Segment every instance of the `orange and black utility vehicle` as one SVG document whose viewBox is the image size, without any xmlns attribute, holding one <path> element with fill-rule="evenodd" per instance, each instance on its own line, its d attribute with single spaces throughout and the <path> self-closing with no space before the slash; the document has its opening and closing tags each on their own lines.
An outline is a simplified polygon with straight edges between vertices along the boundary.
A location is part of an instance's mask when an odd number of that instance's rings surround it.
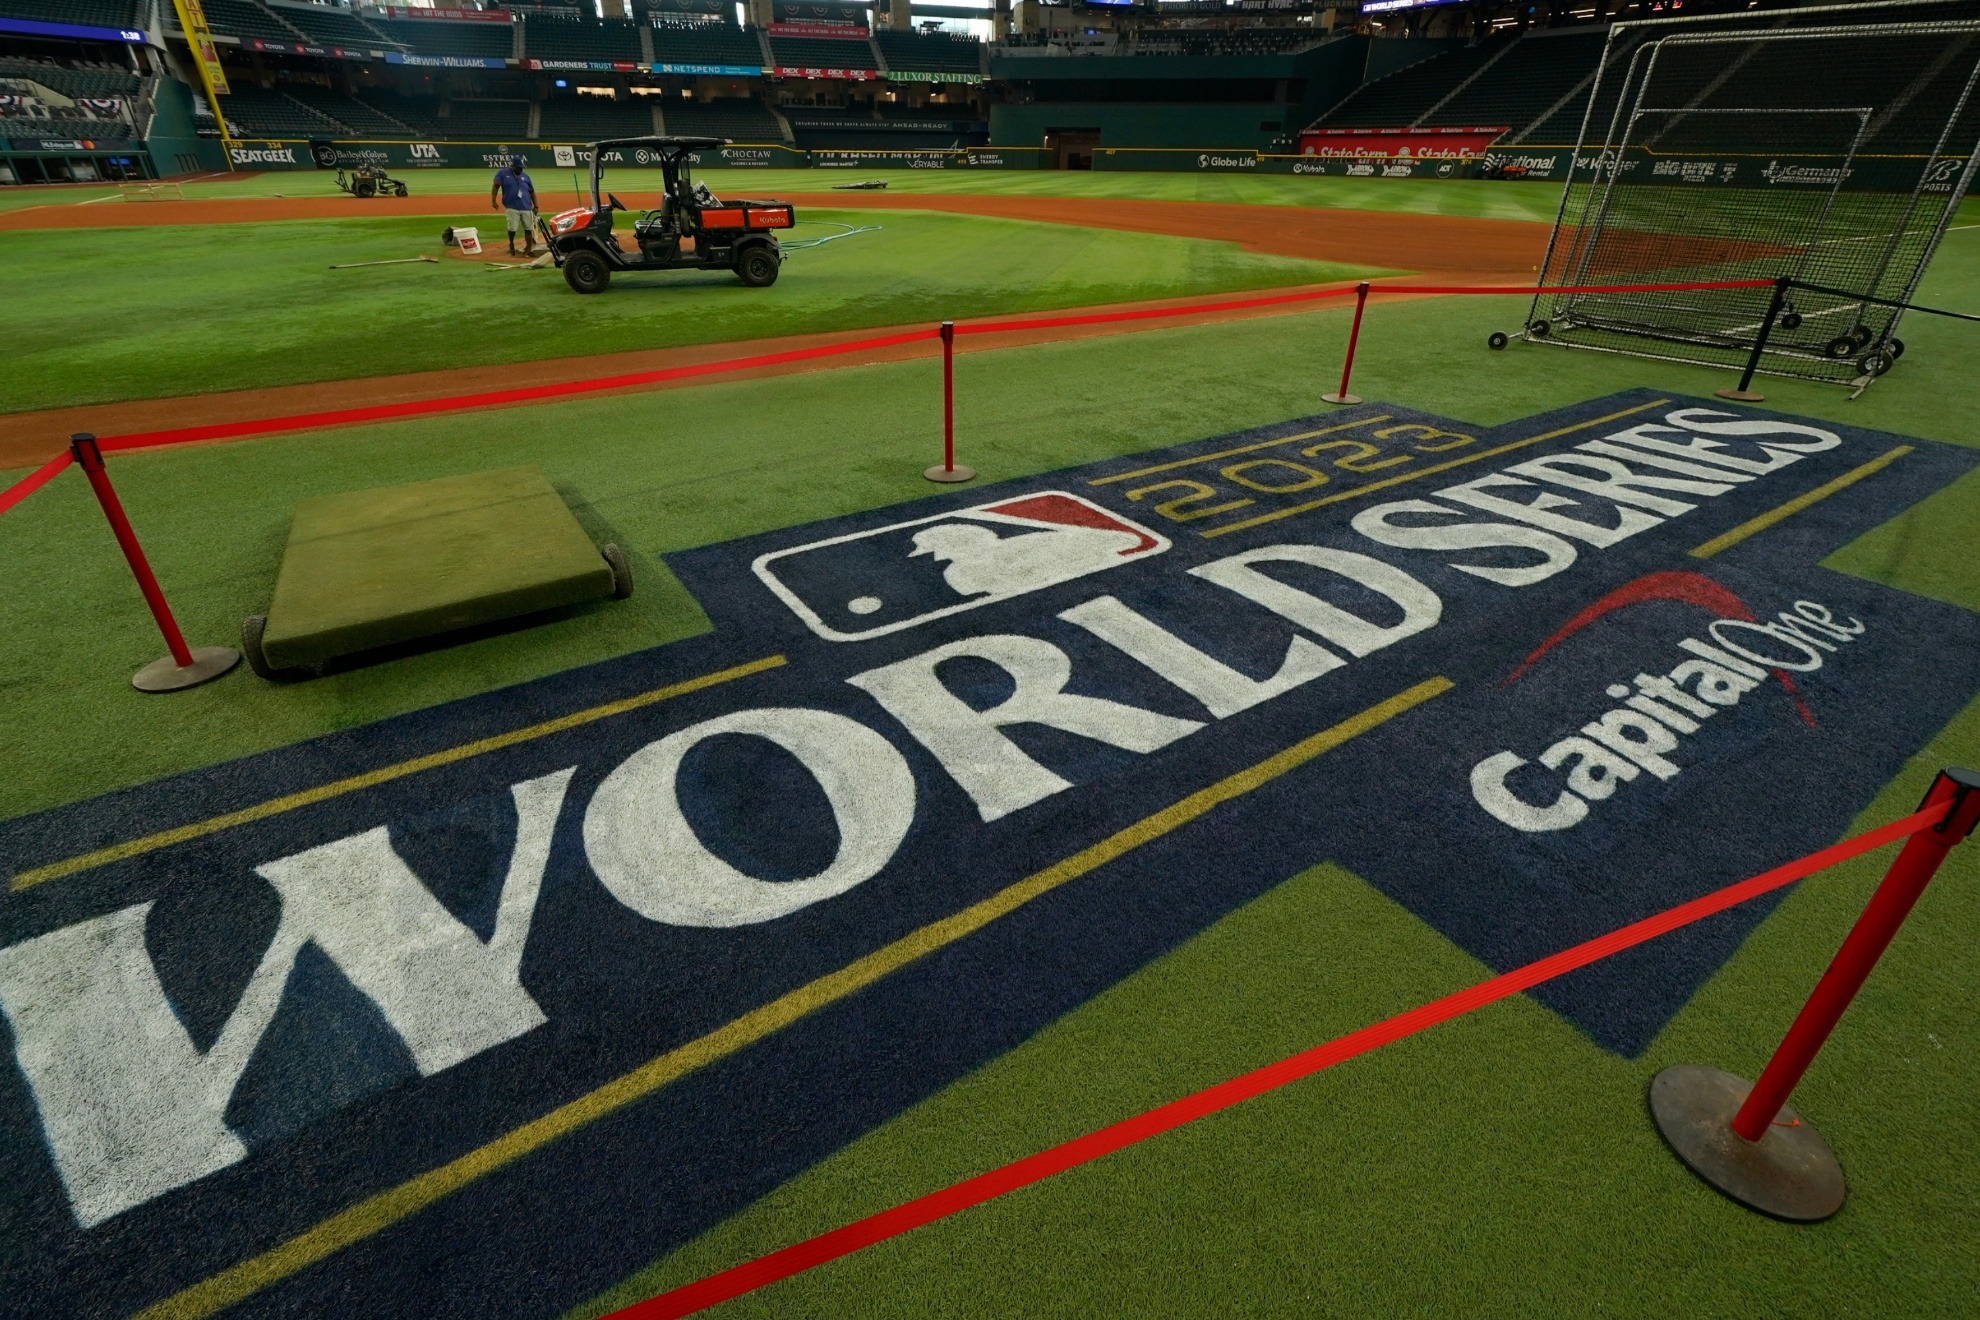
<svg viewBox="0 0 1980 1320">
<path fill-rule="evenodd" d="M 605 291 L 614 273 L 689 269 L 731 269 L 750 287 L 766 287 L 777 280 L 783 254 L 775 232 L 795 225 L 795 210 L 788 202 L 761 200 L 718 200 L 709 189 L 690 180 L 690 165 L 696 153 L 728 145 L 718 138 L 646 136 L 590 143 L 590 203 L 539 222 L 554 260 L 570 288 L 585 295 Z M 638 213 L 631 223 L 631 243 L 618 230 L 617 214 L 634 215 L 617 197 L 602 189 L 602 170 L 608 156 L 621 164 L 657 165 L 663 172 L 664 190 L 658 207 Z"/>
</svg>

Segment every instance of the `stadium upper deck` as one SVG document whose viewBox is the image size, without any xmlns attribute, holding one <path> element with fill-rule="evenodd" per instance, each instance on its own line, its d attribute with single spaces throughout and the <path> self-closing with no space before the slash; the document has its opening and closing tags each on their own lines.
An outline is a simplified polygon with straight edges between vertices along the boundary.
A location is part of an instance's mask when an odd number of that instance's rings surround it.
<svg viewBox="0 0 1980 1320">
<path fill-rule="evenodd" d="M 1498 148 L 1559 147 L 1577 141 L 1605 47 L 1607 26 L 1562 15 L 1548 28 L 1513 7 L 1439 5 L 1369 17 L 1352 29 L 1306 0 L 1259 17 L 1200 2 L 1165 4 L 1159 14 L 1090 15 L 1069 26 L 1066 11 L 1025 7 L 1022 29 L 984 43 L 976 33 L 897 27 L 901 7 L 757 0 L 744 11 L 724 0 L 635 0 L 622 19 L 555 4 L 474 10 L 380 7 L 300 0 L 205 0 L 227 79 L 226 124 L 237 139 L 492 143 L 570 141 L 644 131 L 701 132 L 793 150 L 932 150 L 988 146 L 1008 149 L 1000 162 L 1156 169 L 1295 152 L 1302 129 L 1495 128 Z M 172 154 L 219 165 L 217 127 L 202 100 L 182 86 L 155 97 L 172 76 L 161 50 L 183 42 L 172 0 L 0 0 L 0 56 L 33 65 L 50 92 L 126 98 L 125 140 L 173 139 Z M 28 121 L 76 117 L 60 104 L 13 101 L 9 118 L 18 157 Z M 121 91 L 67 91 L 89 69 L 116 69 Z M 1632 47 L 1625 41 L 1599 85 L 1611 91 Z M 907 6 L 914 18 L 953 19 L 954 6 Z"/>
</svg>

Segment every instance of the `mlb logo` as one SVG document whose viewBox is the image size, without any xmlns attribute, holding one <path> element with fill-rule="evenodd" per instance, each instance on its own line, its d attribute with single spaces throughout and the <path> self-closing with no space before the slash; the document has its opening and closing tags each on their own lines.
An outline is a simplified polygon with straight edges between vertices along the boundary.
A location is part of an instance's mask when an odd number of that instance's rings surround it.
<svg viewBox="0 0 1980 1320">
<path fill-rule="evenodd" d="M 751 564 L 758 578 L 822 639 L 838 642 L 866 640 L 1156 556 L 1170 548 L 1170 540 L 1074 494 L 1049 490 L 765 554 Z"/>
</svg>

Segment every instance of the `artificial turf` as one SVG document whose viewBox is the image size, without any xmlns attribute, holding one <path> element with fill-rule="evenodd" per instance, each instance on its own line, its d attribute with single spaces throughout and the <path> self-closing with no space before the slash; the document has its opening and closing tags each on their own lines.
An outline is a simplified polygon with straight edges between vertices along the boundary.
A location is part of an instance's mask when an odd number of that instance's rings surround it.
<svg viewBox="0 0 1980 1320">
<path fill-rule="evenodd" d="M 1315 176 L 1035 170 L 930 170 L 881 167 L 856 171 L 723 169 L 696 170 L 694 177 L 724 196 L 756 196 L 822 192 L 850 178 L 887 181 L 889 192 L 906 193 L 1096 197 L 1344 208 L 1552 222 L 1561 199 L 1558 186 L 1476 180 L 1387 180 Z M 299 171 L 246 175 L 184 185 L 187 198 L 337 196 L 333 174 Z M 492 171 L 437 169 L 404 172 L 415 195 L 452 193 L 488 195 Z M 0 208 L 81 202 L 125 206 L 112 188 L 0 189 Z M 578 203 L 587 184 L 570 170 L 532 170 L 545 213 Z M 609 169 L 605 186 L 631 203 L 660 189 L 659 170 Z M 354 212 L 365 204 L 353 199 Z"/>
<path fill-rule="evenodd" d="M 465 210 L 461 218 L 367 218 L 206 227 L 0 233 L 0 277 L 8 288 L 10 333 L 0 343 L 0 412 L 734 340 L 1328 281 L 1374 269 L 1248 252 L 1231 243 L 925 212 L 805 212 L 794 238 L 833 240 L 790 252 L 776 286 L 751 290 L 726 271 L 620 277 L 602 297 L 573 294 L 555 269 L 506 270 L 467 260 L 333 270 L 330 265 L 442 254 L 441 228 L 486 218 Z"/>
<path fill-rule="evenodd" d="M 1947 1317 L 1968 1314 L 1980 1284 L 1973 1089 L 1980 1084 L 1980 1024 L 1965 1008 L 1980 989 L 1980 909 L 1964 898 L 1980 875 L 1980 848 L 1956 851 L 1795 1097 L 1843 1159 L 1854 1195 L 1840 1216 L 1817 1227 L 1785 1225 L 1742 1210 L 1703 1186 L 1666 1151 L 1645 1110 L 1644 1089 L 1661 1067 L 1690 1061 L 1754 1076 L 1881 872 L 1886 851 L 1805 881 L 1639 1059 L 1616 1058 L 1525 996 L 1500 1003 L 1225 1112 L 718 1308 L 713 1316 L 1706 1315 Z M 699 1239 L 569 1314 L 587 1318 L 896 1204 L 1489 977 L 1490 973 L 1357 878 L 1324 864 L 1294 877 L 1042 1031 L 1017 1049 L 853 1143 Z M 1911 811 L 1936 768 L 1980 751 L 1980 704 L 1966 711 L 1860 818 L 1863 828 Z"/>
<path fill-rule="evenodd" d="M 1872 857 L 1802 884 L 1639 1060 L 1608 1055 L 1529 999 L 1515 998 L 1199 1124 L 732 1304 L 725 1313 L 796 1315 L 1598 1314 L 1963 1315 L 1980 1289 L 1980 1167 L 1968 1155 L 1976 1136 L 1980 911 L 1963 898 L 1980 878 L 1980 849 L 1957 850 L 1796 1098 L 1838 1150 L 1855 1186 L 1851 1205 L 1827 1225 L 1793 1229 L 1740 1211 L 1698 1184 L 1664 1150 L 1642 1109 L 1647 1079 L 1674 1061 L 1754 1073 L 1882 868 Z M 112 470 L 195 642 L 219 641 L 268 598 L 290 505 L 305 495 L 535 461 L 558 483 L 596 539 L 626 543 L 642 571 L 634 600 L 278 688 L 241 674 L 175 699 L 139 697 L 126 678 L 161 649 L 81 479 L 66 475 L 0 521 L 0 555 L 17 585 L 0 602 L 9 719 L 0 723 L 3 817 L 663 642 L 707 625 L 653 558 L 661 552 L 917 497 L 937 430 L 935 366 L 915 362 L 119 457 Z M 1321 866 L 1289 880 L 974 1075 L 893 1120 L 577 1314 L 602 1311 L 1037 1149 L 1480 979 L 1486 971 L 1351 875 Z M 1346 316 L 1334 311 L 965 355 L 958 371 L 962 456 L 992 480 L 1310 413 L 1336 367 Z M 1523 303 L 1455 298 L 1375 305 L 1364 327 L 1357 391 L 1458 418 L 1493 423 L 1637 384 L 1707 396 L 1725 374 L 1531 345 L 1490 355 L 1483 334 L 1516 323 Z M 1771 408 L 1980 446 L 1966 398 L 1975 351 L 1971 328 L 1913 317 L 1903 364 L 1853 404 L 1837 388 L 1763 379 Z M 1980 573 L 1971 554 L 1980 478 L 1971 476 L 1833 555 L 1830 566 L 1980 610 Z M 1904 815 L 1938 765 L 1980 763 L 1980 704 L 1960 715 L 1862 815 L 1861 826 Z M 1980 233 L 1953 233 L 1920 296 L 1950 306 L 1980 306 Z"/>
<path fill-rule="evenodd" d="M 292 504 L 303 497 L 535 462 L 557 483 L 596 541 L 617 540 L 633 555 L 642 586 L 630 602 L 578 608 L 545 621 L 275 689 L 243 673 L 182 699 L 145 699 L 126 679 L 162 648 L 84 482 L 68 473 L 0 519 L 0 557 L 29 588 L 0 596 L 0 635 L 11 637 L 0 679 L 16 715 L 0 724 L 2 818 L 666 642 L 707 627 L 703 614 L 655 561 L 661 553 L 918 497 L 939 439 L 938 365 L 920 361 L 427 419 L 265 440 L 126 454 L 111 460 L 119 490 L 194 643 L 224 643 L 269 601 Z M 992 480 L 1087 462 L 1315 412 L 1337 366 L 1348 313 L 1335 310 L 963 355 L 958 360 L 958 441 L 963 459 Z M 1501 298 L 1378 301 L 1365 319 L 1355 378 L 1358 393 L 1488 425 L 1640 384 L 1708 397 L 1726 373 L 1543 346 L 1487 351 L 1486 332 L 1516 323 L 1525 304 Z M 1763 378 L 1771 407 L 1958 443 L 1980 444 L 1971 412 L 1945 405 L 1967 388 L 1973 329 L 1917 316 L 1905 324 L 1912 348 L 1897 371 L 1852 403 L 1838 387 Z M 1870 539 L 1869 576 L 1901 569 L 1953 600 L 1980 577 L 1957 529 L 1980 515 L 1980 482 L 1969 480 Z M 1921 295 L 1956 305 L 1980 305 L 1980 230 L 1952 234 Z"/>
</svg>

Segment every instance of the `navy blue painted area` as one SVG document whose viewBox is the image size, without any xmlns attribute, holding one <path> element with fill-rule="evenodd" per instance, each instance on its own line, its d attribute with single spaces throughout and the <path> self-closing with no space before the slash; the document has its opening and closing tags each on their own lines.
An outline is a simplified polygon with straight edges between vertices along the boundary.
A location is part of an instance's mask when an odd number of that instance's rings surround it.
<svg viewBox="0 0 1980 1320">
<path fill-rule="evenodd" d="M 550 1315 L 695 1235 L 1311 863 L 1339 861 L 1493 968 L 1513 967 L 1829 843 L 1980 686 L 1980 628 L 1970 613 L 1820 569 L 1821 557 L 1974 467 L 1967 451 L 1821 423 L 1844 442 L 1697 505 L 1542 582 L 1511 588 L 1450 566 L 1526 566 L 1529 551 L 1425 551 L 1375 544 L 1349 524 L 1365 507 L 1413 499 L 1698 403 L 1636 392 L 1489 429 L 1376 405 L 685 552 L 668 562 L 716 623 L 708 636 L 0 826 L 0 865 L 14 871 L 777 652 L 789 663 L 762 674 L 27 890 L 0 901 L 0 947 L 148 901 L 147 948 L 174 1011 L 199 1049 L 217 1036 L 280 919 L 280 901 L 255 866 L 384 825 L 398 854 L 455 919 L 487 940 L 518 829 L 508 786 L 574 766 L 520 970 L 545 1024 L 423 1079 L 375 1008 L 311 945 L 228 1111 L 251 1156 L 83 1232 L 74 1227 L 22 1072 L 0 1069 L 0 1217 L 0 1287 L 43 1314 L 125 1313 L 283 1241 L 361 1199 L 426 1171 L 1426 678 L 1449 678 L 1453 690 L 858 993 L 503 1170 L 246 1302 L 239 1314 Z M 906 759 L 914 779 L 914 823 L 885 869 L 850 890 L 773 921 L 727 928 L 672 926 L 640 916 L 605 889 L 587 856 L 584 815 L 601 781 L 642 746 L 703 720 L 765 706 L 834 711 L 881 735 Z M 1502 750 L 1529 760 L 1617 705 L 1607 686 L 1667 671 L 1724 611 L 1660 597 L 1620 606 L 1514 671 L 1591 602 L 1671 573 L 1763 620 L 1810 600 L 1864 626 L 1787 687 L 1770 677 L 1681 740 L 1668 781 L 1640 773 L 1568 830 L 1523 834 L 1485 813 L 1468 786 L 1473 765 Z M 1070 690 L 1204 723 L 1204 728 L 1145 756 L 1037 724 L 1010 728 L 1011 740 L 1074 786 L 990 823 L 929 751 L 848 678 L 951 642 L 1003 632 L 1050 641 L 1071 659 Z M 1164 678 L 1057 615 L 1107 595 L 1254 679 L 1271 674 L 1299 632 L 1292 623 L 1186 570 L 1280 542 L 1349 549 L 1410 573 L 1442 601 L 1438 624 L 1222 721 Z M 779 560 L 779 579 L 839 634 L 908 621 L 973 600 L 892 525 L 1060 490 L 1170 537 L 1171 548 L 1089 575 L 851 643 L 820 637 L 752 571 L 759 557 L 870 531 L 878 535 Z M 801 763 L 760 739 L 729 734 L 702 741 L 681 763 L 678 806 L 710 852 L 744 873 L 779 882 L 816 874 L 843 842 L 828 800 Z M 1758 902 L 1542 988 L 1536 995 L 1604 1048 L 1635 1055 L 1765 914 Z M 1902 444 L 1915 453 L 1707 561 L 1689 549 Z M 1272 564 L 1262 574 L 1386 625 L 1401 616 L 1393 602 L 1304 565 Z M 986 660 L 955 659 L 941 678 L 978 711 L 1006 698 L 1011 679 Z M 1200 534 L 1378 482 L 1382 489 L 1214 536 Z M 1527 766 L 1507 782 L 1542 803 L 1559 780 Z M 1628 416 L 1492 455 L 1500 447 L 1626 411 Z M 1614 508 L 1590 495 L 1579 516 Z"/>
</svg>

